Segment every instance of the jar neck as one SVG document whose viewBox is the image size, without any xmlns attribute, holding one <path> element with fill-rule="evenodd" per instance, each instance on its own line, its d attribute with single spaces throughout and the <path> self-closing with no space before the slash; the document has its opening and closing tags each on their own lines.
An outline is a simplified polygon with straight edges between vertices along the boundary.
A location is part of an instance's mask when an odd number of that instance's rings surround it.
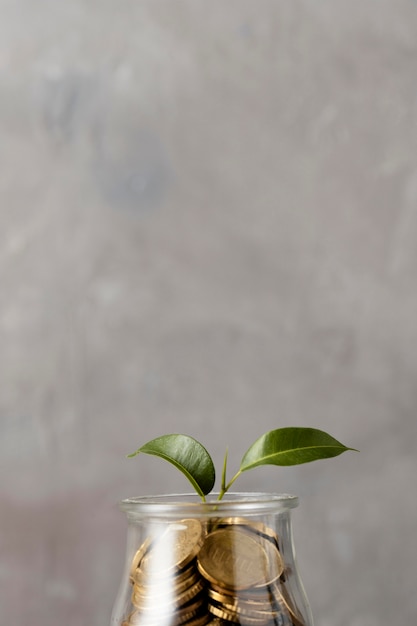
<svg viewBox="0 0 417 626">
<path fill-rule="evenodd" d="M 136 497 L 123 500 L 120 504 L 121 510 L 125 512 L 129 521 L 142 520 L 150 517 L 168 519 L 191 518 L 205 518 L 213 516 L 240 516 L 247 517 L 263 515 L 273 515 L 282 514 L 298 506 L 298 497 L 290 494 L 244 492 L 230 492 L 225 495 L 222 500 L 218 500 L 218 493 L 211 493 L 203 503 L 198 495 L 189 493 Z"/>
</svg>

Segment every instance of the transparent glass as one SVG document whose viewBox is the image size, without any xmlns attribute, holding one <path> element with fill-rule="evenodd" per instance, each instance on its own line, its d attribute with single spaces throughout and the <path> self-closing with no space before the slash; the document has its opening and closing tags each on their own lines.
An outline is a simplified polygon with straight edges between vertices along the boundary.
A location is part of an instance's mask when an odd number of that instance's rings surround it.
<svg viewBox="0 0 417 626">
<path fill-rule="evenodd" d="M 209 623 L 224 626 L 313 626 L 311 611 L 297 568 L 291 527 L 291 510 L 298 505 L 298 497 L 284 494 L 244 493 L 227 493 L 223 500 L 217 501 L 217 494 L 212 494 L 204 504 L 196 494 L 153 496 L 128 499 L 121 502 L 121 509 L 126 513 L 128 522 L 126 561 L 119 590 L 113 608 L 110 626 L 204 626 Z"/>
</svg>

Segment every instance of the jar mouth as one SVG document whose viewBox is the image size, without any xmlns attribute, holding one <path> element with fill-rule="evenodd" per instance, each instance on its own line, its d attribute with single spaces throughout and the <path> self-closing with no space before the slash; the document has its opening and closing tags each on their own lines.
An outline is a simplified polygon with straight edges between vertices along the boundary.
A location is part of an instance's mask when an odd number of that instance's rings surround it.
<svg viewBox="0 0 417 626">
<path fill-rule="evenodd" d="M 298 496 L 284 493 L 248 492 L 228 492 L 221 501 L 217 499 L 219 494 L 215 492 L 208 495 L 204 503 L 198 494 L 194 493 L 164 494 L 135 497 L 125 499 L 120 502 L 120 509 L 127 513 L 128 518 L 138 519 L 145 516 L 178 518 L 179 516 L 186 517 L 205 517 L 214 513 L 218 515 L 249 515 L 275 514 L 298 506 Z"/>
</svg>

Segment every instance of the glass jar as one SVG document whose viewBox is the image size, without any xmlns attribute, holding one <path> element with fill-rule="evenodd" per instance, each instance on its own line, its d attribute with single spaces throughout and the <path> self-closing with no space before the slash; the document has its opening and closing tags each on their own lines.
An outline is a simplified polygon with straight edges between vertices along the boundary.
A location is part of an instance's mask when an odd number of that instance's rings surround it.
<svg viewBox="0 0 417 626">
<path fill-rule="evenodd" d="M 128 524 L 126 561 L 118 594 L 112 611 L 111 626 L 203 626 L 214 623 L 219 626 L 314 626 L 310 609 L 297 569 L 292 534 L 290 511 L 298 505 L 298 497 L 285 494 L 245 493 L 228 493 L 220 502 L 213 493 L 204 502 L 195 494 L 138 497 L 122 501 L 121 508 L 127 515 Z"/>
</svg>

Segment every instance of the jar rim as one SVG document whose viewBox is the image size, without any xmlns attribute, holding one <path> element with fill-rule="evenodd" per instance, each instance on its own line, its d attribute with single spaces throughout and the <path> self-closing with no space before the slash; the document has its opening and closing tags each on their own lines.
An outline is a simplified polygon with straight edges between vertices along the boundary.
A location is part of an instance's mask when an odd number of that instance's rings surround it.
<svg viewBox="0 0 417 626">
<path fill-rule="evenodd" d="M 125 512 L 129 518 L 135 519 L 150 516 L 176 517 L 203 517 L 216 513 L 216 515 L 234 515 L 238 514 L 251 515 L 256 515 L 281 512 L 298 506 L 298 496 L 284 493 L 250 492 L 228 492 L 221 501 L 217 499 L 219 494 L 215 492 L 208 495 L 204 503 L 197 493 L 184 493 L 149 495 L 128 498 L 121 501 L 119 505 L 121 510 Z"/>
</svg>

